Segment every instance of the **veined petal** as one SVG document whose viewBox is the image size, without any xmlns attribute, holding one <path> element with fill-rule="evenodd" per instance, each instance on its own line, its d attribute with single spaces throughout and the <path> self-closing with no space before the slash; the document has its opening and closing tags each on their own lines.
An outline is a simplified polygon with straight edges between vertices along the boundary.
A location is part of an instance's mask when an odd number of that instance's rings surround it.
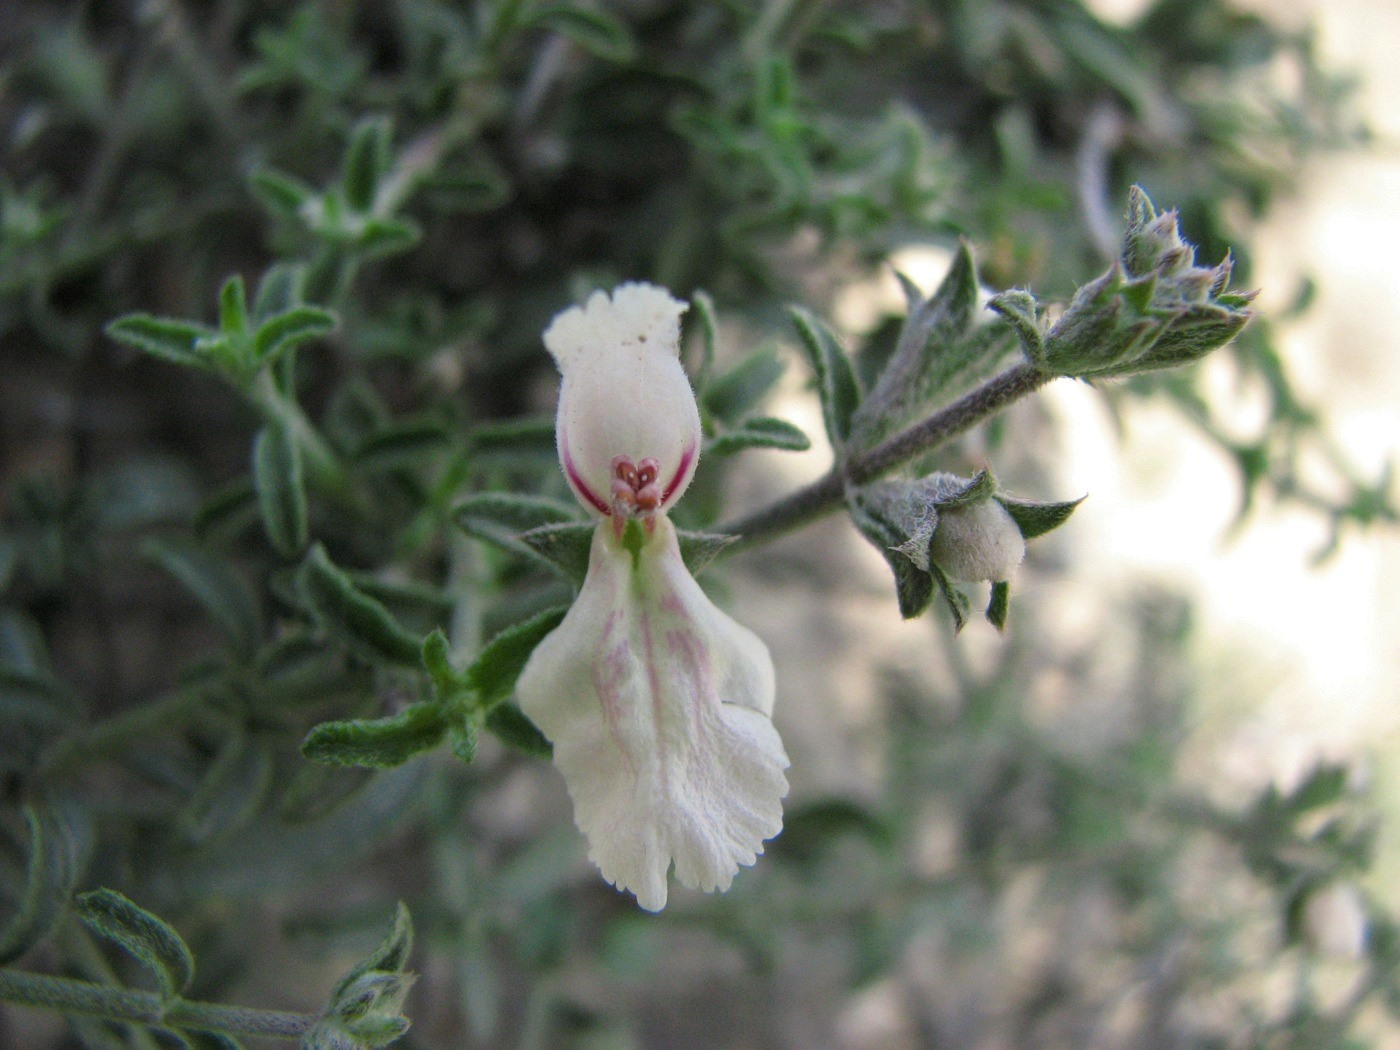
<svg viewBox="0 0 1400 1050">
<path fill-rule="evenodd" d="M 660 287 L 631 282 L 617 287 L 612 294 L 596 291 L 583 306 L 570 308 L 557 315 L 542 337 L 562 373 L 556 432 L 561 463 L 572 488 L 585 507 L 604 516 L 614 512 L 613 487 L 618 456 L 638 465 L 652 459 L 656 465 L 654 504 L 645 507 L 646 514 L 665 509 L 681 495 L 693 476 L 700 449 L 701 425 L 695 398 L 679 359 L 679 319 L 687 307 Z"/>
<path fill-rule="evenodd" d="M 727 889 L 740 866 L 753 864 L 765 841 L 781 831 L 788 759 L 770 717 L 775 694 L 772 661 L 762 640 L 715 607 L 690 575 L 681 558 L 673 526 L 663 514 L 655 516 L 653 529 L 634 556 L 607 522 L 596 529 L 586 581 L 565 619 L 535 650 L 516 686 L 520 706 L 554 744 L 554 761 L 565 778 L 579 826 L 588 839 L 590 856 L 610 883 L 633 893 L 642 907 L 657 912 L 667 903 L 667 871 L 673 863 L 680 883 L 707 891 Z"/>
</svg>

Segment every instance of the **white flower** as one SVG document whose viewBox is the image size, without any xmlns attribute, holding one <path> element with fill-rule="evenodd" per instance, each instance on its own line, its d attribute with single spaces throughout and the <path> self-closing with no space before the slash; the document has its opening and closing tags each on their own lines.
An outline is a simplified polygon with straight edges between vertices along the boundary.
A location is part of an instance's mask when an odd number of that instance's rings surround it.
<svg viewBox="0 0 1400 1050">
<path fill-rule="evenodd" d="M 544 337 L 563 374 L 557 430 L 561 463 L 580 501 L 598 516 L 585 583 L 563 622 L 536 647 L 516 686 L 521 707 L 551 741 L 593 860 L 607 879 L 653 912 L 665 906 L 669 868 L 683 884 L 707 891 L 727 889 L 740 866 L 754 863 L 765 841 L 781 831 L 788 759 L 770 719 L 774 697 L 773 663 L 763 642 L 713 605 L 684 566 L 674 528 L 665 513 L 693 476 L 701 435 L 697 407 L 678 358 L 679 317 L 686 307 L 652 285 L 628 284 L 557 316 Z"/>
</svg>

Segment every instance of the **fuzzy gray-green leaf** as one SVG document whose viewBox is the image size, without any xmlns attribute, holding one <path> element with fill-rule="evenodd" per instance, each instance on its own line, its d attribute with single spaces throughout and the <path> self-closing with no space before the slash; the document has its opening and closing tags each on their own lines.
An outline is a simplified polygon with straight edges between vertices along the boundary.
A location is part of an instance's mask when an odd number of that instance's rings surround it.
<svg viewBox="0 0 1400 1050">
<path fill-rule="evenodd" d="M 260 643 L 263 631 L 261 612 L 246 580 L 228 562 L 197 545 L 174 537 L 149 539 L 142 547 L 142 553 L 179 581 L 195 598 L 224 633 L 235 652 L 249 658 Z"/>
<path fill-rule="evenodd" d="M 542 612 L 497 634 L 481 651 L 464 672 L 464 681 L 478 694 L 478 703 L 484 708 L 490 708 L 509 696 L 523 668 L 536 647 L 562 620 L 567 611 L 567 606 L 559 606 Z"/>
<path fill-rule="evenodd" d="M 804 451 L 810 448 L 810 440 L 800 428 L 783 420 L 765 417 L 748 419 L 737 428 L 718 435 L 707 444 L 706 453 L 723 456 L 745 449 L 754 448 L 767 448 L 791 451 Z"/>
<path fill-rule="evenodd" d="M 816 377 L 826 430 L 833 446 L 838 451 L 844 447 L 851 433 L 852 419 L 862 399 L 859 384 L 851 359 L 835 335 L 820 319 L 802 307 L 789 307 L 789 314 L 797 330 L 800 342 Z"/>
<path fill-rule="evenodd" d="M 206 327 L 188 322 L 138 313 L 126 315 L 108 324 L 105 331 L 114 340 L 136 348 L 169 362 L 200 368 L 209 368 L 209 362 L 196 348 L 198 341 L 210 334 Z"/>
<path fill-rule="evenodd" d="M 103 888 L 77 896 L 76 907 L 79 918 L 97 934 L 117 944 L 134 957 L 155 977 L 163 998 L 170 999 L 180 994 L 194 977 L 194 959 L 188 947 L 173 927 L 114 890 Z"/>
<path fill-rule="evenodd" d="M 330 765 L 390 768 L 400 765 L 414 756 L 437 746 L 447 729 L 447 717 L 442 707 L 436 703 L 418 703 L 391 717 L 371 720 L 350 720 L 321 723 L 309 731 L 301 746 L 302 754 L 310 760 Z"/>
<path fill-rule="evenodd" d="M 485 727 L 507 745 L 527 755 L 548 759 L 552 757 L 553 751 L 551 743 L 512 700 L 498 704 L 492 708 L 485 720 Z"/>
<path fill-rule="evenodd" d="M 372 662 L 420 666 L 422 640 L 397 622 L 383 604 L 362 592 L 348 575 L 332 563 L 319 543 L 310 551 L 297 573 L 298 590 L 317 621 L 329 634 L 359 656 Z"/>
<path fill-rule="evenodd" d="M 337 323 L 337 317 L 333 312 L 318 307 L 298 306 L 276 314 L 259 324 L 253 338 L 253 350 L 255 361 L 258 365 L 265 365 L 275 360 L 284 352 L 312 339 L 325 335 L 334 329 Z"/>
<path fill-rule="evenodd" d="M 275 422 L 269 422 L 258 434 L 253 447 L 253 474 L 264 531 L 275 550 L 286 557 L 294 557 L 304 549 L 309 539 L 308 511 L 300 449 L 286 428 Z"/>
<path fill-rule="evenodd" d="M 0 934 L 0 963 L 8 963 L 18 958 L 47 937 L 62 915 L 77 876 L 74 843 L 66 821 L 59 810 L 51 807 L 25 807 L 24 814 L 28 832 L 29 854 L 25 886 L 17 911 Z"/>
</svg>

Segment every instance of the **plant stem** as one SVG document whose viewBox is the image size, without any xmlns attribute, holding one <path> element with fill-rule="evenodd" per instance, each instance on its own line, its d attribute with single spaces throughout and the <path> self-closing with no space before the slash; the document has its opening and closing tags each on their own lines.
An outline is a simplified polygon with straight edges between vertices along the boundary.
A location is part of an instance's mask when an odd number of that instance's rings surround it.
<svg viewBox="0 0 1400 1050">
<path fill-rule="evenodd" d="M 717 531 L 740 537 L 724 549 L 725 556 L 748 548 L 773 535 L 791 531 L 844 505 L 846 486 L 871 481 L 918 455 L 932 450 L 963 433 L 1012 402 L 1048 383 L 1057 376 L 1021 363 L 1009 369 L 950 404 L 868 450 L 854 454 L 823 477 L 783 499 L 748 516 L 719 527 Z"/>
<path fill-rule="evenodd" d="M 193 1001 L 177 998 L 165 1002 L 154 993 L 105 986 L 91 982 L 0 968 L 0 1000 L 21 1005 L 136 1024 L 297 1040 L 314 1025 L 317 1019 L 311 1015 L 285 1011 L 264 1010 Z"/>
</svg>

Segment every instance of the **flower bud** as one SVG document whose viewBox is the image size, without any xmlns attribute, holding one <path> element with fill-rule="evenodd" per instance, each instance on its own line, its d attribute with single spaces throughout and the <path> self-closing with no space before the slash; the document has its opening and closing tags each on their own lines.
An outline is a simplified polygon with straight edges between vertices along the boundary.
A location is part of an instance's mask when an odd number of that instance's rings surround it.
<svg viewBox="0 0 1400 1050">
<path fill-rule="evenodd" d="M 930 557 L 950 579 L 960 582 L 1006 581 L 1025 556 L 1025 541 L 1015 520 L 997 500 L 990 498 L 940 509 L 937 525 L 929 545 Z"/>
</svg>

